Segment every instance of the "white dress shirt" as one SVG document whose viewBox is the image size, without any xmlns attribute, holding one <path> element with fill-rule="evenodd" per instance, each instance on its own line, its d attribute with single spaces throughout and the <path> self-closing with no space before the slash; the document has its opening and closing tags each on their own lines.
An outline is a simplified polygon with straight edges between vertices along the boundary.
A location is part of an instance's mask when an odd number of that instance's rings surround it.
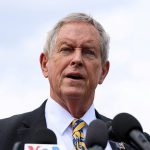
<svg viewBox="0 0 150 150">
<path fill-rule="evenodd" d="M 45 116 L 46 120 L 47 128 L 52 130 L 56 134 L 57 140 L 57 144 L 61 145 L 67 150 L 72 150 L 74 149 L 72 139 L 72 132 L 71 123 L 75 118 L 67 111 L 55 101 L 53 99 L 49 98 L 46 103 L 45 112 Z M 87 112 L 84 115 L 81 119 L 85 121 L 87 125 L 89 125 L 91 121 L 95 120 L 96 119 L 94 105 L 91 105 L 91 106 Z M 106 148 L 106 150 L 111 150 L 111 145 L 110 147 L 109 141 Z M 87 127 L 86 125 L 83 129 L 84 134 L 86 135 Z"/>
</svg>

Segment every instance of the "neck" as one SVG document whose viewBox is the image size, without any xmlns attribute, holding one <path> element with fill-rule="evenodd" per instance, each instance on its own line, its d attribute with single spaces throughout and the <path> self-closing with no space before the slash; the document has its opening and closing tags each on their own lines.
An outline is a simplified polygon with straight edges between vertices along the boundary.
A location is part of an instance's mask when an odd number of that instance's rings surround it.
<svg viewBox="0 0 150 150">
<path fill-rule="evenodd" d="M 89 107 L 85 106 L 80 102 L 79 103 L 74 101 L 75 100 L 72 100 L 68 101 L 64 104 L 66 105 L 61 106 L 63 107 L 75 118 L 79 119 L 80 118 L 86 113 Z"/>
<path fill-rule="evenodd" d="M 54 97 L 52 94 L 51 96 L 52 98 L 65 109 L 75 118 L 79 119 L 80 118 L 85 114 L 92 104 L 93 101 L 87 101 L 82 98 L 76 97 L 78 98 L 72 98 L 74 97 L 69 98 L 67 97 L 59 99 L 61 98 L 57 97 Z"/>
</svg>

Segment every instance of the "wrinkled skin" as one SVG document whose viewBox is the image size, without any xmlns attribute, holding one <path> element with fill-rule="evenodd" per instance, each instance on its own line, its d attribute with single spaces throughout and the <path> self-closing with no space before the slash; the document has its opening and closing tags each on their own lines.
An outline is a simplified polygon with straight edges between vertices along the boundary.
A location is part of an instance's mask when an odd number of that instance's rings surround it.
<svg viewBox="0 0 150 150">
<path fill-rule="evenodd" d="M 100 36 L 96 28 L 90 24 L 82 22 L 70 23 L 63 25 L 58 34 L 55 47 L 54 48 L 49 56 L 46 56 L 43 52 L 40 56 L 40 60 L 42 71 L 45 77 L 48 78 L 50 85 L 50 94 L 52 98 L 75 117 L 78 118 L 82 117 L 89 108 L 93 102 L 94 98 L 95 90 L 98 84 L 102 84 L 102 83 L 106 76 L 108 72 L 109 68 L 109 63 L 108 61 L 104 64 L 101 63 L 101 56 L 99 48 L 99 42 Z"/>
</svg>

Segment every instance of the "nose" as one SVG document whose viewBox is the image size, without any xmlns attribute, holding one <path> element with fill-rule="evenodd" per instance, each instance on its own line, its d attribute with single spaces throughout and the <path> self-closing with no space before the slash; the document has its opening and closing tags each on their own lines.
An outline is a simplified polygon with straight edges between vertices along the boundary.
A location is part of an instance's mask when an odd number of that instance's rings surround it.
<svg viewBox="0 0 150 150">
<path fill-rule="evenodd" d="M 73 57 L 72 55 L 71 65 L 74 66 L 81 67 L 83 65 L 82 54 L 82 53 L 80 49 L 76 49 L 74 52 Z"/>
</svg>

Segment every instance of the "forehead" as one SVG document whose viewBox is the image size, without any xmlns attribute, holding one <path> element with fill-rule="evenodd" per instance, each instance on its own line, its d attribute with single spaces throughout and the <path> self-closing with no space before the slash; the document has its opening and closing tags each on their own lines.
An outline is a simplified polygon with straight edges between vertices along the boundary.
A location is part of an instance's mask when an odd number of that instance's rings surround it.
<svg viewBox="0 0 150 150">
<path fill-rule="evenodd" d="M 94 42 L 95 44 L 99 44 L 100 38 L 100 36 L 98 30 L 92 25 L 88 23 L 82 22 L 71 22 L 73 23 L 68 23 L 63 25 L 59 31 L 57 37 L 57 41 L 66 40 L 66 39 L 71 40 L 74 42 L 77 42 L 78 40 L 78 44 L 80 42 Z"/>
</svg>

